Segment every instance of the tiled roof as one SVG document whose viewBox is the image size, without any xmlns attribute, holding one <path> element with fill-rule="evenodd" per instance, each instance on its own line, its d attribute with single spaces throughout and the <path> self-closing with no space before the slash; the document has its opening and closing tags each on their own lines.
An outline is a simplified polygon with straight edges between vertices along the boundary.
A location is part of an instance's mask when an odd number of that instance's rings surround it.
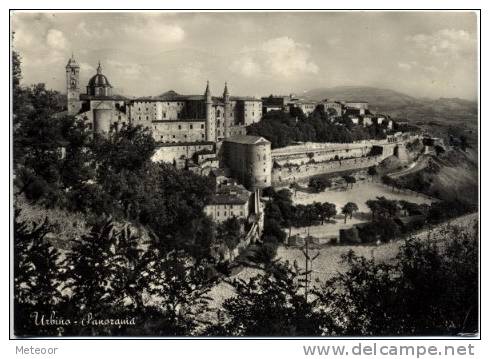
<svg viewBox="0 0 490 359">
<path fill-rule="evenodd" d="M 210 204 L 244 204 L 248 202 L 251 193 L 247 191 L 243 186 L 237 185 L 226 185 L 218 189 L 217 193 L 215 193 L 211 199 Z"/>
<path fill-rule="evenodd" d="M 269 141 L 263 137 L 259 136 L 243 135 L 237 135 L 225 139 L 224 141 L 227 142 L 237 143 L 246 144 L 255 144 L 263 142 L 270 143 L 270 141 Z"/>
</svg>

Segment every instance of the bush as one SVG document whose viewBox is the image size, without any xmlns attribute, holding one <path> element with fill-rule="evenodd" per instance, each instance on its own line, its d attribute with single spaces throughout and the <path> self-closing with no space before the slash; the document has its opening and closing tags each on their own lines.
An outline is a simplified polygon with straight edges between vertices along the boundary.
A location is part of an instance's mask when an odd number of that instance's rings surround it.
<svg viewBox="0 0 490 359">
<path fill-rule="evenodd" d="M 323 177 L 314 177 L 309 180 L 309 185 L 308 183 L 309 188 L 310 188 L 317 193 L 319 193 L 323 191 L 327 188 L 332 186 L 332 182 L 328 179 Z"/>
</svg>

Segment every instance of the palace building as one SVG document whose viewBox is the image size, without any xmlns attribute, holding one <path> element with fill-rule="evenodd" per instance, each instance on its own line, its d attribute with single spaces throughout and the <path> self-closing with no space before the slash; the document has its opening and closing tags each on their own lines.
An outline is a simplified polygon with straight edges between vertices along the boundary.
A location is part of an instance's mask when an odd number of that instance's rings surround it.
<svg viewBox="0 0 490 359">
<path fill-rule="evenodd" d="M 107 133 L 126 123 L 130 123 L 148 128 L 152 131 L 154 139 L 158 142 L 164 144 L 207 142 L 219 142 L 228 137 L 246 134 L 246 126 L 261 120 L 262 114 L 262 100 L 251 97 L 237 97 L 231 96 L 226 83 L 221 97 L 212 96 L 208 82 L 203 95 L 179 95 L 172 91 L 158 97 L 130 99 L 114 94 L 112 85 L 108 79 L 103 73 L 101 64 L 98 65 L 97 72 L 89 81 L 84 94 L 81 93 L 80 76 L 80 67 L 72 55 L 66 66 L 67 102 L 68 113 L 84 119 L 96 133 Z"/>
</svg>

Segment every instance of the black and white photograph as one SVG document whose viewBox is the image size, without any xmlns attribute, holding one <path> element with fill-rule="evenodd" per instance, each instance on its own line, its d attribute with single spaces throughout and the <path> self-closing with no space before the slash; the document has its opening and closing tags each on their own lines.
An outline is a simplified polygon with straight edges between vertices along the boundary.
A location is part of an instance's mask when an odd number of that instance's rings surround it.
<svg viewBox="0 0 490 359">
<path fill-rule="evenodd" d="M 409 337 L 480 338 L 480 241 L 479 10 L 406 10 L 210 11 L 10 10 L 10 63 L 11 223 L 11 338 L 338 338 Z M 301 356 L 319 354 L 311 346 Z"/>
</svg>

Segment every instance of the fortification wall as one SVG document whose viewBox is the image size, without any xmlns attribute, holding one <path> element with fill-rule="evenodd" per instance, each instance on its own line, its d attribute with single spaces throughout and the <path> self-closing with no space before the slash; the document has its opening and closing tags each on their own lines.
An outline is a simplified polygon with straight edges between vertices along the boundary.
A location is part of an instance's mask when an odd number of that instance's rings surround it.
<svg viewBox="0 0 490 359">
<path fill-rule="evenodd" d="M 209 143 L 195 143 L 191 144 L 187 144 L 177 145 L 173 144 L 158 146 L 151 160 L 158 163 L 159 161 L 172 163 L 175 161 L 182 159 L 188 159 L 192 157 L 196 152 L 204 150 L 210 151 L 214 151 L 214 145 Z"/>
<path fill-rule="evenodd" d="M 381 156 L 373 156 L 358 158 L 346 159 L 338 161 L 331 161 L 320 163 L 311 163 L 300 166 L 277 168 L 272 168 L 272 185 L 274 186 L 286 184 L 307 179 L 312 176 L 352 170 L 362 169 L 377 164 L 385 158 L 382 154 Z"/>
</svg>

